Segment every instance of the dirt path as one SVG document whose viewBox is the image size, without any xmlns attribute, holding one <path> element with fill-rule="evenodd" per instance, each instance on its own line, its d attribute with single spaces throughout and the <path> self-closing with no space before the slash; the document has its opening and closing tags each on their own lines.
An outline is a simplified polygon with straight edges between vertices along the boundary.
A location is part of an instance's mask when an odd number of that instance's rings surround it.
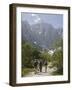
<svg viewBox="0 0 72 90">
<path fill-rule="evenodd" d="M 25 76 L 51 76 L 54 71 L 56 71 L 56 68 L 55 67 L 51 68 L 47 67 L 47 72 L 45 72 L 45 67 L 43 65 L 42 69 L 42 72 L 38 72 L 36 75 L 34 72 L 30 72 L 28 75 Z"/>
</svg>

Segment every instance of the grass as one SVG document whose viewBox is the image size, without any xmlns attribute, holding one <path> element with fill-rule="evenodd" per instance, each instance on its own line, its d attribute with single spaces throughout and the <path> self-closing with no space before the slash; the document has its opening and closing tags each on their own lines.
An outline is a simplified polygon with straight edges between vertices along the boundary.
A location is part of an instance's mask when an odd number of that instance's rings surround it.
<svg viewBox="0 0 72 90">
<path fill-rule="evenodd" d="M 22 68 L 22 74 L 21 72 L 22 77 L 28 75 L 29 73 L 34 71 L 34 69 L 32 68 Z"/>
</svg>

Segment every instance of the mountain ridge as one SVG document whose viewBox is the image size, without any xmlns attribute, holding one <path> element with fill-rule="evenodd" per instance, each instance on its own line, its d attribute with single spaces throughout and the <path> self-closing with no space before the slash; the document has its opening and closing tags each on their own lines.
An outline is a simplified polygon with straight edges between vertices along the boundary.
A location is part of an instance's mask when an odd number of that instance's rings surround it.
<svg viewBox="0 0 72 90">
<path fill-rule="evenodd" d="M 26 21 L 22 21 L 22 27 L 21 25 L 22 29 L 22 40 L 24 40 L 36 45 L 40 46 L 42 48 L 47 49 L 48 47 L 48 49 L 52 48 L 53 44 L 56 40 L 58 40 L 62 38 L 63 30 L 62 28 L 55 29 L 52 25 L 44 22 L 40 23 L 41 22 L 31 25 L 30 27 L 30 24 Z"/>
</svg>

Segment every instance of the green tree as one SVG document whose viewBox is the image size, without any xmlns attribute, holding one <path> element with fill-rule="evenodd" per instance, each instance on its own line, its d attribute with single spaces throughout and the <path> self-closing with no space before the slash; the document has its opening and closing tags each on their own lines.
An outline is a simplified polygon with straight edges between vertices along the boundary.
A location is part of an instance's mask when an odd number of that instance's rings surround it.
<svg viewBox="0 0 72 90">
<path fill-rule="evenodd" d="M 52 57 L 52 60 L 53 66 L 57 67 L 57 72 L 61 73 L 62 75 L 63 71 L 63 53 L 62 49 L 57 49 L 54 53 Z"/>
<path fill-rule="evenodd" d="M 40 56 L 42 60 L 47 60 L 49 63 L 51 60 L 51 55 L 47 52 L 43 52 L 45 53 L 41 53 Z"/>
<path fill-rule="evenodd" d="M 32 53 L 33 57 L 33 59 L 39 59 L 40 57 L 40 51 L 36 48 L 34 48 Z"/>
<path fill-rule="evenodd" d="M 24 42 L 26 43 L 22 43 L 22 66 L 27 67 L 32 67 L 32 45 L 28 43 Z"/>
<path fill-rule="evenodd" d="M 54 42 L 54 48 L 56 48 L 56 49 L 60 47 L 63 49 L 63 40 L 61 39 L 57 40 Z"/>
</svg>

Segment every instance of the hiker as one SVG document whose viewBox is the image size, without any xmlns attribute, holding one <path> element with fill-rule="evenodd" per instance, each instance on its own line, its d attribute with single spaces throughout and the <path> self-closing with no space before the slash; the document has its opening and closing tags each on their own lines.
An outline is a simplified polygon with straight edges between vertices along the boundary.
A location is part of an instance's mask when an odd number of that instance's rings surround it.
<svg viewBox="0 0 72 90">
<path fill-rule="evenodd" d="M 37 73 L 38 65 L 38 63 L 37 59 L 34 63 L 35 73 Z"/>
<path fill-rule="evenodd" d="M 40 61 L 39 66 L 40 72 L 42 72 L 42 61 Z"/>
<path fill-rule="evenodd" d="M 44 62 L 45 68 L 45 72 L 47 72 L 47 68 L 48 62 L 46 61 Z"/>
</svg>

